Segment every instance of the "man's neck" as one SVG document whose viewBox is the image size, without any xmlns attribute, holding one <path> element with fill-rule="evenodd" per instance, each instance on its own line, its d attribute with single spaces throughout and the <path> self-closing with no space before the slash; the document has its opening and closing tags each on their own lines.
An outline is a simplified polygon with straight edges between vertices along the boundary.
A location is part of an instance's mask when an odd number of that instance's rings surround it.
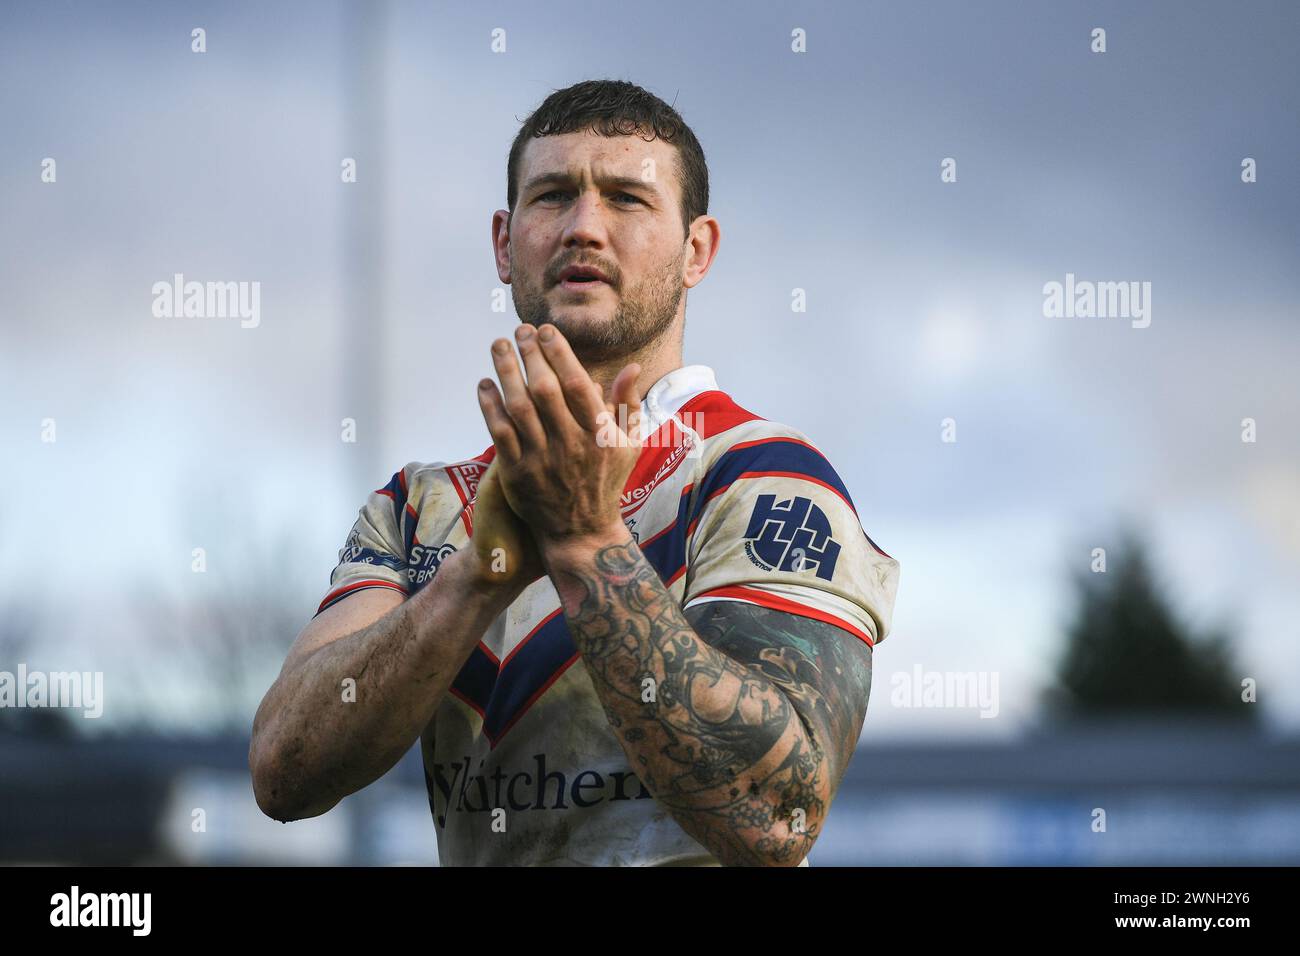
<svg viewBox="0 0 1300 956">
<path fill-rule="evenodd" d="M 621 369 L 634 362 L 640 364 L 641 371 L 637 381 L 638 396 L 642 399 L 652 386 L 671 371 L 683 367 L 681 340 L 661 341 L 653 343 L 636 353 L 607 362 L 583 363 L 591 377 L 600 386 L 608 401 L 613 383 Z"/>
</svg>

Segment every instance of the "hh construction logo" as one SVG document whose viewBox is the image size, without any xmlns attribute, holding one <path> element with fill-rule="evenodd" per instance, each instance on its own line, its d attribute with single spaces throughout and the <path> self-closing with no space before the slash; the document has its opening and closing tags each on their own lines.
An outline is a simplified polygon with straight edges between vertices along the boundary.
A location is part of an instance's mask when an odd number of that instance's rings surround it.
<svg viewBox="0 0 1300 956">
<path fill-rule="evenodd" d="M 831 538 L 831 525 L 825 514 L 806 497 L 797 497 L 777 503 L 774 494 L 765 494 L 758 497 L 745 534 L 745 550 L 751 561 L 766 570 L 799 571 L 813 570 L 821 578 L 831 581 L 841 546 Z"/>
</svg>

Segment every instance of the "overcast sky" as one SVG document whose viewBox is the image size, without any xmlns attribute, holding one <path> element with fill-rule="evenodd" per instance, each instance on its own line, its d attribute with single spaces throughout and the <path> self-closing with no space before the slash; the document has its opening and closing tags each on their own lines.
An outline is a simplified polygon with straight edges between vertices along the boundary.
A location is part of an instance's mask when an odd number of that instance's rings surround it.
<svg viewBox="0 0 1300 956">
<path fill-rule="evenodd" d="M 1069 610 L 1066 567 L 1083 567 L 1127 517 L 1149 532 L 1170 597 L 1196 626 L 1227 620 L 1273 725 L 1300 730 L 1300 387 L 1300 193 L 1294 168 L 1300 153 L 1300 7 L 1293 3 L 861 4 L 675 3 L 397 4 L 366 22 L 343 4 L 7 4 L 0 16 L 0 434 L 5 452 L 0 551 L 6 605 L 42 611 L 31 667 L 105 669 L 110 714 L 114 667 L 143 647 L 165 648 L 170 636 L 149 603 L 219 598 L 249 570 L 278 587 L 302 623 L 312 614 L 360 502 L 405 462 L 468 458 L 489 444 L 473 394 L 491 342 L 515 317 L 492 311 L 491 213 L 505 204 L 505 158 L 520 121 L 552 90 L 594 76 L 633 80 L 675 104 L 703 143 L 723 242 L 711 273 L 688 297 L 686 362 L 708 364 L 740 404 L 801 429 L 826 453 L 849 487 L 869 535 L 902 564 L 893 631 L 879 649 L 867 734 L 1014 734 L 1026 729 L 1058 651 Z M 890 676 L 922 668 L 999 674 L 1000 717 L 890 707 Z M 155 318 L 152 286 L 180 272 L 190 279 L 261 282 L 261 320 Z M 1070 273 L 1083 280 L 1150 282 L 1150 320 L 1044 317 L 1043 286 Z M 155 700 L 178 724 L 205 718 L 201 697 L 174 678 Z M 207 549 L 209 576 L 191 573 L 192 548 Z M 342 418 L 358 418 L 359 442 L 340 441 Z M 357 159 L 358 183 L 340 183 L 342 158 Z M 206 29 L 207 53 L 191 53 L 192 28 Z M 806 289 L 807 313 L 791 313 L 792 289 Z M 1106 29 L 1106 53 L 1090 51 L 1092 28 Z M 957 182 L 940 182 L 940 163 L 956 160 Z M 1244 157 L 1256 160 L 1258 182 L 1242 183 Z M 56 160 L 57 182 L 41 182 L 43 159 Z M 791 51 L 793 29 L 806 30 L 806 53 Z M 1246 417 L 1256 420 L 1257 442 L 1240 440 Z M 57 441 L 42 442 L 43 420 L 54 419 Z M 948 417 L 958 440 L 940 441 Z"/>
</svg>

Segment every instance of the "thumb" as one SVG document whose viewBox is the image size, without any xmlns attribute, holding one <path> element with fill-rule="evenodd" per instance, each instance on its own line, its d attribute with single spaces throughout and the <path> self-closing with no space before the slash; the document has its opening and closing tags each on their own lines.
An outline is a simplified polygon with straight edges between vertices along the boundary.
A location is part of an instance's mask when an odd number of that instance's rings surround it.
<svg viewBox="0 0 1300 956">
<path fill-rule="evenodd" d="M 626 406 L 627 436 L 639 444 L 641 419 L 641 399 L 636 385 L 641 372 L 641 366 L 637 363 L 631 363 L 620 371 L 611 388 L 611 395 L 617 416 L 620 406 Z M 621 422 L 623 416 L 618 416 Z"/>
</svg>

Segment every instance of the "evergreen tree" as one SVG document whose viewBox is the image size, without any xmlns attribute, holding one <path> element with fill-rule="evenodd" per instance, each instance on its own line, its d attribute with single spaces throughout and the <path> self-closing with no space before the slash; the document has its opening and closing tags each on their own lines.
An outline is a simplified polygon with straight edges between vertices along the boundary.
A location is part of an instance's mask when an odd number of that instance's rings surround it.
<svg viewBox="0 0 1300 956">
<path fill-rule="evenodd" d="M 1198 636 L 1179 620 L 1157 586 L 1145 546 L 1132 532 L 1124 534 L 1119 548 L 1107 549 L 1105 572 L 1087 569 L 1075 574 L 1076 608 L 1067 632 L 1067 646 L 1058 668 L 1055 701 L 1063 716 L 1074 718 L 1119 717 L 1202 717 L 1255 720 L 1257 705 L 1242 702 L 1242 672 L 1233 663 L 1229 635 L 1219 628 Z"/>
</svg>

